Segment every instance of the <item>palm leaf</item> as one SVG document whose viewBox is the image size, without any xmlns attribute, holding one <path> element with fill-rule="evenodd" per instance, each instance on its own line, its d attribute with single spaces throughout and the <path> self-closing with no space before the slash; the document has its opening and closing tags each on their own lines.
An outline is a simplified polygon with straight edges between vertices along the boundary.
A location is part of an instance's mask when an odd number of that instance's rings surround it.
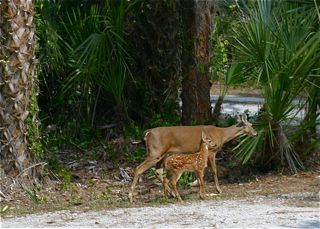
<svg viewBox="0 0 320 229">
<path fill-rule="evenodd" d="M 282 128 L 282 125 L 289 119 L 295 119 L 293 111 L 297 106 L 293 102 L 309 84 L 310 75 L 319 63 L 319 31 L 315 31 L 315 16 L 307 17 L 311 10 L 308 8 L 301 9 L 301 5 L 270 1 L 259 1 L 256 7 L 251 10 L 248 19 L 241 22 L 241 26 L 236 27 L 235 33 L 237 37 L 235 46 L 237 50 L 239 62 L 248 63 L 247 71 L 257 75 L 251 77 L 257 80 L 257 83 L 261 84 L 266 101 L 264 107 L 265 108 L 264 115 L 265 119 L 259 120 L 261 130 L 257 138 L 242 142 L 238 148 L 239 152 L 236 154 L 242 159 L 244 163 L 248 162 L 250 158 L 270 158 L 270 160 L 275 157 L 285 158 L 292 171 L 296 172 L 296 166 L 303 167 L 300 160 Z M 305 105 L 302 102 L 300 106 Z"/>
</svg>

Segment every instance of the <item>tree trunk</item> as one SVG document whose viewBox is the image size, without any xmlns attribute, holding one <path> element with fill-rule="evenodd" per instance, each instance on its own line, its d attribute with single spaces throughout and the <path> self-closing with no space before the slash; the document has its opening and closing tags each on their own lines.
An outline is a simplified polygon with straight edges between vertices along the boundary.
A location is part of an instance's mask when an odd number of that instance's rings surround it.
<svg viewBox="0 0 320 229">
<path fill-rule="evenodd" d="M 33 1 L 29 0 L 7 0 L 0 3 L 0 37 L 1 41 L 0 56 L 0 149 L 1 166 L 6 174 L 11 173 L 15 174 L 23 172 L 29 173 L 26 169 L 31 165 L 31 154 L 27 144 L 27 118 L 30 112 L 30 98 L 32 91 L 32 83 L 34 79 L 35 71 L 35 31 L 33 19 Z"/>
<path fill-rule="evenodd" d="M 181 1 L 183 27 L 183 37 L 182 70 L 183 79 L 182 82 L 182 123 L 189 124 L 195 121 L 196 122 L 204 123 L 209 121 L 211 117 L 210 90 L 209 74 L 210 54 L 210 37 L 212 24 L 213 8 L 213 1 L 209 0 L 189 0 L 187 1 Z"/>
<path fill-rule="evenodd" d="M 126 30 L 131 41 L 134 53 L 138 61 L 133 63 L 133 70 L 136 81 L 129 81 L 129 93 L 135 99 L 129 99 L 130 106 L 129 107 L 130 117 L 134 119 L 142 120 L 142 122 L 150 122 L 150 116 L 157 114 L 162 114 L 168 111 L 172 106 L 179 108 L 178 99 L 178 90 L 181 85 L 181 55 L 182 49 L 181 45 L 180 22 L 180 0 L 167 1 L 145 0 L 139 3 L 129 14 Z"/>
</svg>

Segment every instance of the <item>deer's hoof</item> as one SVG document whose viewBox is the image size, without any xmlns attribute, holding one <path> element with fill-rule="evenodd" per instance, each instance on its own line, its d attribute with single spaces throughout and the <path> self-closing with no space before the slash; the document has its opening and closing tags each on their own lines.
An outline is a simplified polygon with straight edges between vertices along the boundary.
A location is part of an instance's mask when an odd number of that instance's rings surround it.
<svg viewBox="0 0 320 229">
<path fill-rule="evenodd" d="M 200 194 L 200 199 L 205 199 L 206 194 Z"/>
<path fill-rule="evenodd" d="M 130 192 L 128 195 L 130 203 L 133 203 L 133 194 Z"/>
<path fill-rule="evenodd" d="M 211 197 L 219 195 L 215 193 L 210 193 L 205 195 L 207 196 L 205 197 Z"/>
<path fill-rule="evenodd" d="M 194 187 L 199 186 L 199 183 L 197 179 L 196 180 L 190 183 L 189 184 L 190 187 Z"/>
</svg>

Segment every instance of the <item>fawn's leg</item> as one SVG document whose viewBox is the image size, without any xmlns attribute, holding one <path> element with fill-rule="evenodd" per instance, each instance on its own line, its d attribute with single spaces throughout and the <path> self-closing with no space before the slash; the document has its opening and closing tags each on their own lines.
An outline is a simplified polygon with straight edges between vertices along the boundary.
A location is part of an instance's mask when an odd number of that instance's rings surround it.
<svg viewBox="0 0 320 229">
<path fill-rule="evenodd" d="M 159 168 L 161 169 L 156 169 L 155 174 L 156 177 L 162 182 L 164 190 L 165 191 L 166 191 L 168 195 L 169 192 L 171 196 L 175 197 L 175 195 L 173 191 L 171 189 L 168 184 L 168 178 L 166 183 L 164 180 L 165 178 L 163 175 L 163 168 Z"/>
<path fill-rule="evenodd" d="M 168 186 L 168 181 L 167 177 L 164 177 L 163 180 L 163 186 L 164 192 L 164 196 L 168 197 L 168 192 L 169 192 L 167 188 Z"/>
<path fill-rule="evenodd" d="M 204 170 L 200 171 L 197 171 L 197 175 L 199 179 L 200 186 L 199 191 L 200 198 L 203 199 L 205 198 L 205 189 L 204 174 Z"/>
<path fill-rule="evenodd" d="M 176 195 L 176 196 L 180 202 L 184 202 L 183 201 L 177 189 L 177 185 L 176 187 L 177 182 L 179 179 L 182 173 L 183 172 L 176 171 L 172 171 L 171 183 L 173 188 Z"/>
<path fill-rule="evenodd" d="M 216 156 L 216 152 L 210 152 L 209 155 L 209 159 L 208 157 L 210 164 L 211 170 L 213 175 L 216 188 L 217 192 L 220 193 L 222 192 L 219 186 L 218 178 L 217 175 L 216 162 L 215 158 Z"/>
</svg>

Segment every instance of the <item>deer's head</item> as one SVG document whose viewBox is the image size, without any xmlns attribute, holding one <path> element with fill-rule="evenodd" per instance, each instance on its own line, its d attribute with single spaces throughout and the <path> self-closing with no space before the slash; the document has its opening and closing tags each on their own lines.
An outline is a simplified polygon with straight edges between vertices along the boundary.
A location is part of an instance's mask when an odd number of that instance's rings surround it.
<svg viewBox="0 0 320 229">
<path fill-rule="evenodd" d="M 238 127 L 242 127 L 243 126 L 244 128 L 243 133 L 252 136 L 256 136 L 257 134 L 256 130 L 253 128 L 251 123 L 247 120 L 247 116 L 245 115 L 241 116 L 237 115 L 237 125 Z"/>
</svg>

